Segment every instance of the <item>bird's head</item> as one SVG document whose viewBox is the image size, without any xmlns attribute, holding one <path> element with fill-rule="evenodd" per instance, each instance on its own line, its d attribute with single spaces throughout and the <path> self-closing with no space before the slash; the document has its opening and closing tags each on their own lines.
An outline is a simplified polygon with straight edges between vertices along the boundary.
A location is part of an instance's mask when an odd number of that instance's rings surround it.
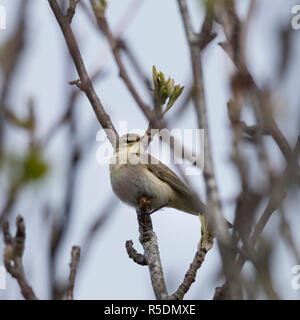
<svg viewBox="0 0 300 320">
<path fill-rule="evenodd" d="M 121 137 L 119 141 L 119 148 L 128 148 L 134 145 L 139 142 L 140 142 L 141 138 L 138 134 L 133 133 L 129 133 L 122 136 Z"/>
</svg>

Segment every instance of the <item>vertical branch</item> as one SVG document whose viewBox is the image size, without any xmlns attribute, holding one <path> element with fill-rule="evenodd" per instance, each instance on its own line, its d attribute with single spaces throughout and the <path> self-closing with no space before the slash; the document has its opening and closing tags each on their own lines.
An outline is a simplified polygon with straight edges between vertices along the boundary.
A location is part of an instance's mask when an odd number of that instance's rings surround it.
<svg viewBox="0 0 300 320">
<path fill-rule="evenodd" d="M 137 216 L 139 225 L 140 239 L 139 239 L 144 249 L 144 257 L 149 269 L 152 285 L 155 295 L 158 300 L 164 300 L 168 298 L 168 295 L 164 278 L 163 271 L 160 258 L 156 235 L 153 230 L 152 223 L 150 215 L 150 201 L 146 198 L 142 198 L 139 203 L 139 208 L 137 211 Z"/>
<path fill-rule="evenodd" d="M 187 5 L 185 0 L 177 0 L 184 25 L 189 45 L 193 72 L 194 84 L 194 104 L 195 104 L 199 128 L 205 129 L 204 144 L 204 176 L 206 188 L 206 192 L 208 201 L 208 216 L 212 221 L 220 248 L 220 253 L 222 258 L 225 277 L 231 282 L 235 280 L 235 275 L 233 265 L 233 260 L 230 253 L 230 239 L 225 218 L 222 216 L 221 203 L 219 196 L 217 184 L 214 171 L 208 126 L 207 111 L 203 82 L 202 66 L 201 61 L 201 46 L 199 45 L 200 39 L 204 38 L 207 31 L 203 28 L 200 34 L 197 34 L 193 31 Z M 235 293 L 233 293 L 233 297 L 235 297 Z"/>
</svg>

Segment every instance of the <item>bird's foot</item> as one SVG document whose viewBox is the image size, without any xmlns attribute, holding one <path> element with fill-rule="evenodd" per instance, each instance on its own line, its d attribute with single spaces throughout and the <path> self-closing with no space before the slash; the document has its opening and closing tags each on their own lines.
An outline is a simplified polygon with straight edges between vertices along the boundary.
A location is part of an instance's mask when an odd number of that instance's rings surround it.
<svg viewBox="0 0 300 320">
<path fill-rule="evenodd" d="M 206 250 L 207 251 L 211 249 L 213 245 L 213 240 L 215 237 L 215 235 L 212 229 L 209 224 L 207 217 L 204 215 L 200 215 L 201 227 L 201 237 L 200 246 L 201 248 Z"/>
<path fill-rule="evenodd" d="M 151 211 L 150 211 L 149 215 L 150 213 L 150 215 L 163 208 L 165 206 L 162 206 L 158 208 Z"/>
</svg>

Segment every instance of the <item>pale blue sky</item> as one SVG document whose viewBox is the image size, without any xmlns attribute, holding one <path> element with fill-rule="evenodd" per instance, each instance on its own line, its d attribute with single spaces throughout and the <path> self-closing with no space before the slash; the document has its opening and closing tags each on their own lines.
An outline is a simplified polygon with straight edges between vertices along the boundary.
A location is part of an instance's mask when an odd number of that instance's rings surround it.
<svg viewBox="0 0 300 320">
<path fill-rule="evenodd" d="M 66 93 L 72 89 L 66 82 L 77 78 L 76 73 L 66 76 L 66 46 L 47 0 L 33 1 L 29 9 L 30 20 L 28 34 L 28 45 L 14 85 L 14 94 L 10 98 L 11 103 L 19 114 L 24 113 L 24 103 L 32 94 L 37 108 L 40 134 L 45 134 L 53 121 L 58 118 L 65 106 Z M 139 250 L 137 224 L 134 210 L 122 204 L 114 197 L 118 204 L 117 208 L 108 224 L 96 237 L 89 255 L 78 275 L 75 293 L 76 299 L 154 299 L 147 268 L 136 265 L 128 257 L 124 247 L 125 241 L 132 239 Z M 188 85 L 191 74 L 188 48 L 176 1 L 172 0 L 108 0 L 107 18 L 114 31 L 129 3 L 141 3 L 132 21 L 125 26 L 124 36 L 138 56 L 145 71 L 150 77 L 153 65 L 183 85 Z M 247 46 L 247 60 L 249 68 L 258 84 L 262 86 L 271 84 L 275 86 L 278 104 L 277 121 L 290 142 L 294 146 L 299 130 L 299 103 L 300 93 L 295 83 L 299 82 L 300 31 L 294 33 L 293 57 L 289 79 L 283 79 L 279 85 L 274 82 L 278 60 L 277 28 L 281 24 L 289 25 L 292 4 L 297 1 L 275 0 L 260 0 L 257 5 L 250 28 Z M 231 220 L 233 216 L 233 206 L 229 203 L 239 192 L 234 168 L 230 161 L 230 131 L 226 104 L 230 97 L 228 78 L 235 67 L 217 44 L 225 38 L 220 27 L 215 26 L 218 36 L 203 53 L 204 78 L 212 145 L 218 183 L 226 217 Z M 42 204 L 48 199 L 55 203 L 62 198 L 65 164 L 65 152 L 68 152 L 65 130 L 62 130 L 47 149 L 46 156 L 52 164 L 51 174 L 43 184 L 25 192 L 19 202 L 14 215 L 20 213 L 24 215 L 28 230 L 25 257 L 26 274 L 39 298 L 48 298 L 45 263 L 47 237 L 49 227 L 40 214 Z M 105 205 L 112 193 L 109 180 L 108 165 L 100 166 L 96 160 L 96 151 L 99 144 L 96 140 L 97 126 L 94 113 L 86 98 L 82 95 L 76 107 L 81 120 L 80 133 L 84 138 L 94 128 L 95 141 L 80 169 L 74 216 L 67 242 L 60 255 L 59 276 L 66 280 L 68 272 L 71 246 L 82 242 L 82 238 L 100 207 Z M 105 79 L 94 85 L 106 110 L 116 125 L 119 120 L 128 120 L 129 130 L 147 127 L 147 122 L 118 76 L 118 71 L 106 43 L 80 9 L 73 20 L 73 28 L 79 43 L 89 73 L 103 66 L 108 74 Z M 176 290 L 193 258 L 200 235 L 200 224 L 196 217 L 166 209 L 153 215 L 153 223 L 157 236 L 168 289 L 170 293 Z M 213 295 L 215 287 L 223 283 L 222 279 L 216 279 L 220 262 L 218 251 L 215 246 L 207 257 L 197 276 L 197 280 L 187 295 L 186 299 L 210 299 Z M 278 241 L 273 261 L 273 275 L 277 290 L 283 298 L 299 298 L 299 293 L 291 289 L 291 268 L 295 263 L 287 253 L 283 241 Z M 20 0 L 0 0 L 7 10 L 7 31 L 0 31 L 1 44 L 15 25 L 15 9 Z M 170 126 L 180 128 L 196 128 L 194 109 L 190 106 L 188 111 Z M 287 201 L 288 220 L 293 220 L 292 228 L 296 231 L 300 221 L 294 212 L 299 204 L 292 198 Z M 4 299 L 20 297 L 16 283 L 7 276 L 8 290 L 0 292 L 0 297 Z M 264 182 L 258 172 L 257 159 L 249 149 L 253 183 L 262 186 Z M 268 148 L 277 167 L 282 168 L 285 162 L 272 141 L 268 140 Z M 196 0 L 189 0 L 194 23 L 199 26 L 203 14 Z M 24 138 L 22 134 L 9 132 L 9 138 L 14 148 L 24 149 Z M 278 232 L 278 220 L 273 216 L 266 229 L 266 236 Z M 244 17 L 249 0 L 239 0 L 238 11 Z M 203 196 L 203 185 L 199 176 L 190 178 L 194 186 L 200 189 Z M 137 84 L 138 80 L 134 77 L 135 84 L 142 90 L 142 85 Z M 245 117 L 250 123 L 251 115 L 246 113 Z M 145 99 L 149 99 L 147 93 L 141 91 Z"/>
</svg>

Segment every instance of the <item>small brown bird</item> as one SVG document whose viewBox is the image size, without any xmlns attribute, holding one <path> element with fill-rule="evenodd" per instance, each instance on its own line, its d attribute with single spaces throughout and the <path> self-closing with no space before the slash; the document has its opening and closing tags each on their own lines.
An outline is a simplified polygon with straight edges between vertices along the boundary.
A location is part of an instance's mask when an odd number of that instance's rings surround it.
<svg viewBox="0 0 300 320">
<path fill-rule="evenodd" d="M 197 196 L 176 174 L 160 161 L 147 153 L 143 146 L 140 135 L 135 134 L 127 134 L 120 137 L 119 146 L 115 151 L 110 164 L 110 176 L 112 188 L 116 195 L 124 202 L 138 209 L 139 200 L 144 197 L 149 198 L 152 212 L 156 211 L 164 207 L 171 207 L 194 215 L 205 214 L 207 211 L 207 207 Z"/>
</svg>

